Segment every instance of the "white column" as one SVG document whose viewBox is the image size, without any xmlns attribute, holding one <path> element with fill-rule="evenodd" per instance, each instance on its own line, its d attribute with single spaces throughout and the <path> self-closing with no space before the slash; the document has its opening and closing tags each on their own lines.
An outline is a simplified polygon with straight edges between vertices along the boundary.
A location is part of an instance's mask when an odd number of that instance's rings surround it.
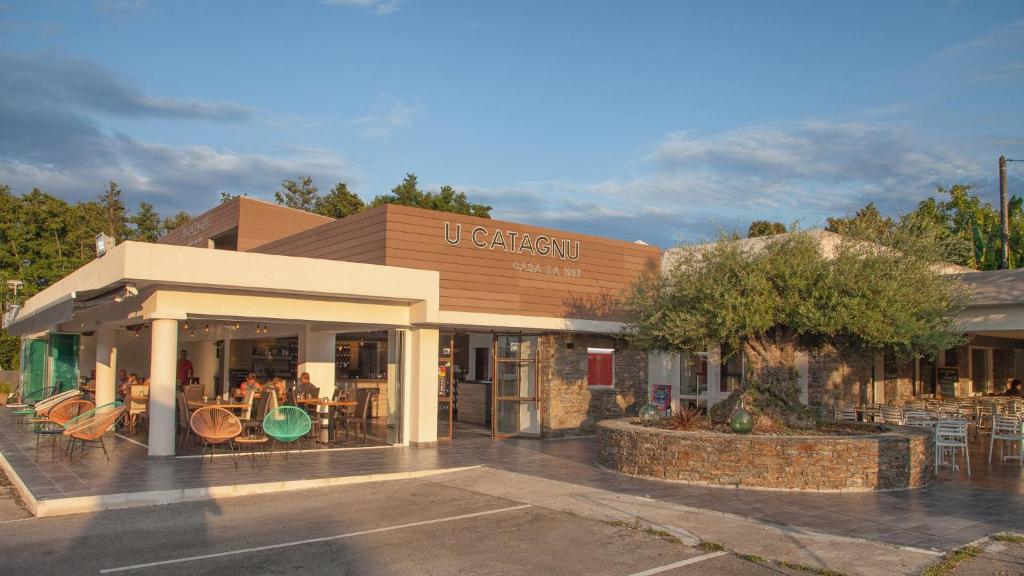
<svg viewBox="0 0 1024 576">
<path fill-rule="evenodd" d="M 150 365 L 150 388 L 148 454 L 152 457 L 174 456 L 175 450 L 175 393 L 178 323 L 176 319 L 153 319 L 152 324 L 151 356 Z"/>
<path fill-rule="evenodd" d="M 96 329 L 96 393 L 95 397 L 97 406 L 114 402 L 116 397 L 117 346 L 116 341 L 116 332 L 114 327 L 101 326 Z"/>
<path fill-rule="evenodd" d="M 321 397 L 332 397 L 335 386 L 335 342 L 336 338 L 334 333 L 314 332 L 310 326 L 305 326 L 299 331 L 298 340 L 299 352 L 296 379 L 303 372 L 309 372 L 311 384 L 319 388 Z"/>
<path fill-rule="evenodd" d="M 189 357 L 192 361 L 194 366 L 194 374 L 205 388 L 205 395 L 212 397 L 216 395 L 213 384 L 215 376 L 219 375 L 220 371 L 220 365 L 217 357 L 217 350 L 215 341 L 203 341 L 193 343 L 189 345 L 178 345 L 188 351 Z"/>
<path fill-rule="evenodd" d="M 437 328 L 414 328 L 409 331 L 408 346 L 406 352 L 410 355 L 409 370 L 407 381 L 410 390 L 408 410 L 409 414 L 408 440 L 411 446 L 426 446 L 435 445 L 437 441 L 438 395 L 438 356 L 439 334 Z"/>
<path fill-rule="evenodd" d="M 230 374 L 230 364 L 232 341 L 229 333 L 227 340 L 225 339 L 222 351 L 221 366 L 221 372 L 220 389 L 214 391 L 213 396 L 222 395 L 225 400 L 229 399 L 231 391 Z"/>
</svg>

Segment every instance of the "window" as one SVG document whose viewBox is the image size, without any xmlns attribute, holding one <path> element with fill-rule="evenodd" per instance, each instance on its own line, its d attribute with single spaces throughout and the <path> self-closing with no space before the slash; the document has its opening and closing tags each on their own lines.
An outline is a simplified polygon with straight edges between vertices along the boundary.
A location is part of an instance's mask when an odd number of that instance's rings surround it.
<svg viewBox="0 0 1024 576">
<path fill-rule="evenodd" d="M 936 392 L 936 376 L 937 372 L 936 359 L 931 359 L 923 357 L 919 359 L 919 365 L 918 384 L 916 394 L 933 396 Z"/>
<path fill-rule="evenodd" d="M 696 396 L 700 394 L 706 394 L 707 390 L 707 371 L 708 367 L 707 354 L 703 353 L 692 354 L 684 353 L 683 358 L 685 366 L 681 371 L 680 396 Z"/>
<path fill-rule="evenodd" d="M 740 388 L 742 384 L 743 370 L 743 362 L 742 353 L 734 350 L 724 343 L 721 347 L 721 353 L 722 361 L 720 367 L 720 392 L 727 393 Z"/>
<path fill-rule="evenodd" d="M 587 376 L 588 386 L 601 387 L 613 387 L 613 349 L 608 349 L 588 348 L 588 364 Z"/>
</svg>

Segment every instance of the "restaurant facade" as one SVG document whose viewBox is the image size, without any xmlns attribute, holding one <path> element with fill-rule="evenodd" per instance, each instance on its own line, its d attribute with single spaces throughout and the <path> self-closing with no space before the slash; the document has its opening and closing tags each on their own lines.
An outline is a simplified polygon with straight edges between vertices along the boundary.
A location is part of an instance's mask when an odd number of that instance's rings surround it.
<svg viewBox="0 0 1024 576">
<path fill-rule="evenodd" d="M 292 382 L 305 371 L 324 398 L 340 390 L 372 389 L 371 415 L 379 442 L 396 445 L 426 446 L 463 434 L 552 438 L 593 434 L 597 421 L 633 413 L 650 401 L 670 410 L 687 403 L 714 404 L 740 385 L 744 369 L 742 356 L 719 348 L 682 354 L 650 355 L 627 348 L 614 301 L 643 271 L 668 267 L 673 250 L 530 225 L 393 205 L 380 206 L 337 220 L 239 196 L 200 215 L 152 244 L 126 241 L 31 298 L 4 322 L 9 332 L 23 337 L 22 372 L 26 390 L 50 384 L 70 389 L 87 380 L 94 385 L 97 405 L 114 400 L 117 375 L 122 370 L 150 379 L 147 446 L 151 457 L 175 455 L 176 395 L 182 385 L 201 386 L 204 396 L 230 398 L 250 373 L 263 382 L 277 377 Z M 848 359 L 828 350 L 799 352 L 796 361 L 804 403 L 826 407 L 837 402 L 889 402 L 922 395 L 966 396 L 1001 391 L 1007 379 L 1024 372 L 1024 300 L 1014 288 L 1024 281 L 1019 270 L 965 274 L 977 297 L 962 317 L 969 343 L 930 359 L 901 362 L 883 353 Z M 189 382 L 181 382 L 177 361 L 183 350 L 193 368 Z"/>
<path fill-rule="evenodd" d="M 157 244 L 123 242 L 28 300 L 6 323 L 10 333 L 23 336 L 23 378 L 27 387 L 57 384 L 66 388 L 93 381 L 97 404 L 115 399 L 115 382 L 121 369 L 150 380 L 147 448 L 152 457 L 175 455 L 175 395 L 183 384 L 203 386 L 204 396 L 229 398 L 250 372 L 263 381 L 277 377 L 292 381 L 305 371 L 326 398 L 337 389 L 373 388 L 372 416 L 384 442 L 398 445 L 427 445 L 461 434 L 549 437 L 589 434 L 600 419 L 623 415 L 647 402 L 647 356 L 627 349 L 619 336 L 621 321 L 610 302 L 644 269 L 658 267 L 661 251 L 656 247 L 514 223 L 386 204 L 337 221 L 242 196 L 219 205 L 161 238 Z M 176 363 L 182 350 L 195 370 L 189 382 L 179 382 Z"/>
</svg>

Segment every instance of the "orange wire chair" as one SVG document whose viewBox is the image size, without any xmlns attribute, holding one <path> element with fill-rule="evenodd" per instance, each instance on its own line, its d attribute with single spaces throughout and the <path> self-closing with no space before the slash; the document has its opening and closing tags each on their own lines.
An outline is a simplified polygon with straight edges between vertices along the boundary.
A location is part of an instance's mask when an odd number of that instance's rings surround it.
<svg viewBox="0 0 1024 576">
<path fill-rule="evenodd" d="M 103 450 L 105 457 L 109 461 L 110 457 L 103 440 L 104 435 L 115 426 L 126 410 L 125 406 L 112 406 L 109 405 L 94 409 L 78 418 L 66 428 L 63 433 L 70 437 L 69 456 L 69 462 L 73 457 L 76 440 L 81 446 L 81 452 L 83 456 L 86 445 L 98 443 Z"/>
<path fill-rule="evenodd" d="M 242 433 L 242 422 L 233 414 L 224 408 L 213 406 L 206 406 L 194 411 L 190 419 L 190 427 L 196 436 L 203 440 L 203 447 L 200 457 L 200 467 L 208 449 L 213 462 L 215 447 L 221 445 L 227 444 L 230 451 L 234 453 L 234 439 Z M 237 469 L 237 460 L 235 464 Z"/>
</svg>

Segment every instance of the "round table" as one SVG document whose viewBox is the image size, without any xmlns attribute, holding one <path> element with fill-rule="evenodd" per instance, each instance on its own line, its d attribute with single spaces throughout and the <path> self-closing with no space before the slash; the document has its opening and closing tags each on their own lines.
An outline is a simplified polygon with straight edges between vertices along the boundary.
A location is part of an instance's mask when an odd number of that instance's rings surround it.
<svg viewBox="0 0 1024 576">
<path fill-rule="evenodd" d="M 268 442 L 268 437 L 263 435 L 255 435 L 257 436 L 246 435 L 235 437 L 234 442 L 238 447 L 240 454 L 247 451 L 251 456 L 251 464 L 254 470 L 259 466 L 255 455 L 258 448 L 266 459 L 266 445 Z"/>
</svg>

